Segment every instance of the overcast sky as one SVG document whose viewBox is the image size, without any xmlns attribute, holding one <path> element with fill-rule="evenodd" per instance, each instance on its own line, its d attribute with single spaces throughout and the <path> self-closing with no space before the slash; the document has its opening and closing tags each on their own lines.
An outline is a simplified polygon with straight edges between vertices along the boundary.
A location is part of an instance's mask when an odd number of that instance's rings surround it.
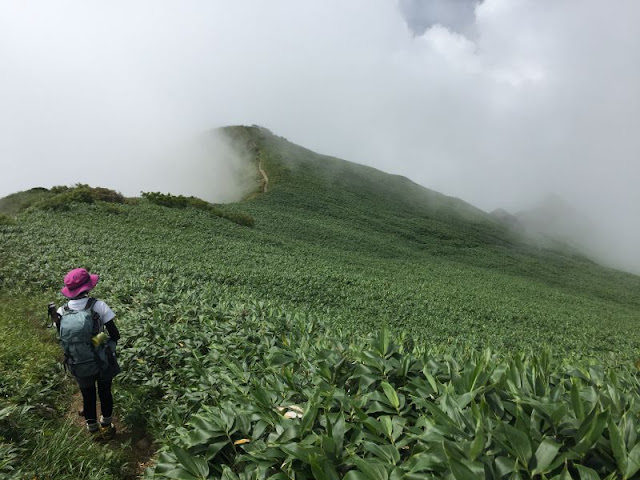
<svg viewBox="0 0 640 480">
<path fill-rule="evenodd" d="M 486 0 L 481 3 L 469 0 L 298 0 L 64 1 L 0 1 L 0 196 L 31 187 L 82 182 L 116 188 L 129 196 L 143 190 L 187 192 L 192 181 L 197 195 L 205 188 L 186 160 L 156 174 L 150 160 L 206 129 L 227 124 L 259 124 L 308 148 L 404 175 L 427 187 L 463 199 L 487 211 L 500 207 L 516 212 L 554 191 L 594 219 L 619 265 L 640 265 L 640 132 L 640 3 L 636 0 Z M 222 192 L 227 169 L 221 169 L 208 184 Z"/>
</svg>

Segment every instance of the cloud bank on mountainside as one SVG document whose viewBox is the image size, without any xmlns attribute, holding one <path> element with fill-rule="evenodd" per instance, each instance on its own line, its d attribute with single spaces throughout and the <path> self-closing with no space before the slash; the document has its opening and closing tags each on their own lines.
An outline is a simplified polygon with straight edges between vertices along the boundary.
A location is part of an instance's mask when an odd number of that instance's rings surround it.
<svg viewBox="0 0 640 480">
<path fill-rule="evenodd" d="M 570 2 L 485 0 L 481 3 L 460 0 L 457 5 L 421 11 L 415 2 L 378 0 L 303 2 L 218 1 L 106 3 L 65 0 L 61 2 L 8 2 L 0 5 L 0 105 L 0 154 L 3 176 L 2 195 L 37 185 L 84 182 L 115 187 L 130 195 L 142 190 L 168 190 L 181 177 L 171 168 L 156 170 L 160 156 L 196 133 L 222 124 L 259 124 L 312 149 L 404 175 L 425 186 L 463 199 L 488 211 L 501 206 L 513 212 L 524 208 L 553 191 L 590 217 L 602 241 L 598 251 L 618 267 L 640 271 L 636 246 L 640 241 L 640 190 L 635 186 L 640 175 L 640 137 L 634 132 L 640 121 L 640 63 L 633 60 L 640 47 L 640 32 L 636 27 L 640 6 L 635 0 Z M 206 177 L 201 162 L 181 155 L 179 173 L 195 171 L 194 182 Z M 213 182 L 203 188 L 217 191 L 229 182 Z"/>
</svg>

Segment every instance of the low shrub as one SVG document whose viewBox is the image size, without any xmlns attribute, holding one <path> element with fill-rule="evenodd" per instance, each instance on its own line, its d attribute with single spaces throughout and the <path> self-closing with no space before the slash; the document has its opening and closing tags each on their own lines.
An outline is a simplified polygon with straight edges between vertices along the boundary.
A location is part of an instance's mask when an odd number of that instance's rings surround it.
<svg viewBox="0 0 640 480">
<path fill-rule="evenodd" d="M 193 196 L 189 196 L 165 194 L 158 192 L 141 192 L 142 197 L 155 204 L 171 208 L 185 208 L 190 207 L 209 212 L 215 215 L 240 225 L 244 226 L 253 227 L 255 223 L 254 217 L 245 213 L 237 212 L 225 212 L 213 205 L 199 198 Z"/>
<path fill-rule="evenodd" d="M 119 215 L 125 213 L 125 209 L 121 206 L 116 204 L 109 203 L 105 203 L 103 206 L 103 211 L 111 215 Z"/>
<path fill-rule="evenodd" d="M 51 190 L 55 195 L 40 202 L 37 206 L 41 209 L 63 211 L 68 210 L 73 203 L 95 203 L 96 201 L 112 203 L 124 203 L 125 199 L 121 194 L 113 190 L 101 187 L 91 187 L 85 184 L 78 184 L 74 187 L 53 187 Z"/>
<path fill-rule="evenodd" d="M 0 214 L 0 226 L 11 225 L 15 224 L 15 220 L 11 217 L 7 215 L 3 214 Z"/>
<path fill-rule="evenodd" d="M 65 186 L 61 185 L 57 186 L 53 186 L 50 190 L 51 193 L 58 194 L 63 193 L 69 191 L 72 187 Z"/>
<path fill-rule="evenodd" d="M 177 195 L 165 194 L 158 192 L 142 192 L 142 197 L 155 204 L 171 208 L 182 208 L 191 207 L 203 210 L 210 210 L 214 208 L 211 204 L 201 199 L 191 196 L 187 197 L 182 195 Z"/>
<path fill-rule="evenodd" d="M 237 212 L 220 212 L 221 217 L 238 224 L 243 226 L 252 227 L 255 225 L 255 219 L 250 215 L 245 213 Z"/>
</svg>

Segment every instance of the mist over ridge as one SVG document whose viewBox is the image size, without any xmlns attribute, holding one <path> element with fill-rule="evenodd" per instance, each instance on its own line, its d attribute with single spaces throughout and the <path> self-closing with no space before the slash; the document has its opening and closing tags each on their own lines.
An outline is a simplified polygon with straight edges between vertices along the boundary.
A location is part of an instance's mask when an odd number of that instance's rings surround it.
<svg viewBox="0 0 640 480">
<path fill-rule="evenodd" d="M 640 190 L 636 185 L 639 172 L 640 138 L 634 131 L 640 122 L 640 64 L 631 60 L 640 48 L 640 33 L 635 26 L 640 6 L 634 1 L 565 3 L 489 0 L 426 11 L 417 2 L 372 0 L 309 2 L 191 1 L 178 3 L 142 1 L 133 4 L 63 1 L 53 5 L 47 2 L 4 2 L 0 7 L 0 60 L 5 68 L 0 79 L 0 196 L 33 187 L 82 182 L 107 185 L 132 195 L 142 190 L 180 189 L 219 202 L 235 195 L 209 196 L 202 189 L 222 192 L 239 169 L 201 167 L 196 153 L 193 167 L 187 167 L 186 155 L 173 155 L 190 137 L 212 127 L 231 124 L 260 124 L 310 149 L 405 176 L 426 187 L 462 199 L 488 212 L 501 207 L 512 213 L 533 207 L 548 191 L 560 195 L 593 225 L 597 248 L 622 269 L 640 271 Z"/>
</svg>

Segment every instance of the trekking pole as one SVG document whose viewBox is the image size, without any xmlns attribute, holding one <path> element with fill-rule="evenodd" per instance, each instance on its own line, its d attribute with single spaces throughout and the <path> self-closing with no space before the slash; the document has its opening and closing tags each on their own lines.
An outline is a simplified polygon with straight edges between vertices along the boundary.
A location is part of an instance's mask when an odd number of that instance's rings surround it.
<svg viewBox="0 0 640 480">
<path fill-rule="evenodd" d="M 52 302 L 48 304 L 47 316 L 49 321 L 45 321 L 45 324 L 46 328 L 52 328 L 56 323 L 57 325 L 58 316 L 57 309 L 55 303 Z"/>
</svg>

